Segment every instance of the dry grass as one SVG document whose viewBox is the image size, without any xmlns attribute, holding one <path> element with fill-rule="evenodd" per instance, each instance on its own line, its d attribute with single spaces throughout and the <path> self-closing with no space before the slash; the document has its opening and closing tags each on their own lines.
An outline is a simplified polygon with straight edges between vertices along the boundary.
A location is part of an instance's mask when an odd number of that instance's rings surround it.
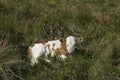
<svg viewBox="0 0 120 80">
<path fill-rule="evenodd" d="M 119 20 L 120 14 L 120 1 L 118 0 L 62 0 L 0 0 L 0 79 L 3 80 L 31 80 L 64 80 L 68 79 L 79 80 L 77 79 L 84 80 L 119 80 L 120 76 L 120 50 L 119 51 L 120 45 L 119 43 L 120 37 L 119 38 L 120 33 L 120 18 Z M 70 35 L 77 36 L 84 36 L 86 41 L 77 47 L 76 51 L 76 55 L 72 58 L 68 59 L 65 61 L 61 61 L 55 58 L 50 58 L 52 61 L 52 63 L 48 64 L 40 59 L 40 63 L 33 67 L 29 63 L 25 58 L 26 57 L 25 53 L 27 50 L 27 46 L 28 46 L 37 41 L 48 40 L 61 37 L 65 38 L 65 37 Z"/>
</svg>

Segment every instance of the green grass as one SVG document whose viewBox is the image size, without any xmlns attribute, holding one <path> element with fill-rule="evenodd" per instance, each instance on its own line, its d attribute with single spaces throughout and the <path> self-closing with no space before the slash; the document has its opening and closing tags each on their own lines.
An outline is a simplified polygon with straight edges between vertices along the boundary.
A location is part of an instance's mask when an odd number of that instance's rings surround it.
<svg viewBox="0 0 120 80">
<path fill-rule="evenodd" d="M 119 80 L 120 78 L 120 17 L 120 0 L 0 0 L 0 80 L 17 80 L 15 79 L 22 80 Z M 65 38 L 70 35 L 77 36 L 84 36 L 85 40 L 83 44 L 78 46 L 75 53 L 76 55 L 71 58 L 64 61 L 54 58 L 50 58 L 52 62 L 49 64 L 40 59 L 38 64 L 36 64 L 33 68 L 26 59 L 26 46 L 29 46 L 34 43 L 41 40 L 46 39 L 52 39 L 61 37 Z"/>
</svg>

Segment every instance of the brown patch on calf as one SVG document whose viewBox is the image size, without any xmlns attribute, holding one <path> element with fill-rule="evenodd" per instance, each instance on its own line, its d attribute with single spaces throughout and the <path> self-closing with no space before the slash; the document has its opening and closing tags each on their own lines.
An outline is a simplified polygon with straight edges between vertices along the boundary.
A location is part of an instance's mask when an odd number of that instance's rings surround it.
<svg viewBox="0 0 120 80">
<path fill-rule="evenodd" d="M 54 51 L 54 55 L 56 56 L 57 55 L 62 55 L 60 54 L 68 55 L 68 51 L 66 47 L 66 42 L 64 41 L 65 42 L 61 42 L 61 48 L 59 48 Z"/>
<path fill-rule="evenodd" d="M 29 47 L 28 52 L 28 53 L 27 57 L 31 60 L 33 58 L 32 51 Z"/>
<path fill-rule="evenodd" d="M 46 48 L 47 46 L 50 51 L 50 44 L 46 45 Z"/>
<path fill-rule="evenodd" d="M 62 42 L 65 42 L 66 40 L 62 38 L 58 39 Z"/>
<path fill-rule="evenodd" d="M 53 47 L 55 47 L 55 43 L 53 43 Z"/>
<path fill-rule="evenodd" d="M 52 50 L 54 50 L 55 44 L 56 43 L 53 43 L 53 47 Z"/>
<path fill-rule="evenodd" d="M 40 42 L 44 45 L 48 42 L 46 41 L 45 41 Z"/>
<path fill-rule="evenodd" d="M 47 44 L 48 40 L 46 39 L 44 39 L 40 41 L 35 42 L 37 43 L 41 43 L 45 45 L 46 42 Z"/>
</svg>

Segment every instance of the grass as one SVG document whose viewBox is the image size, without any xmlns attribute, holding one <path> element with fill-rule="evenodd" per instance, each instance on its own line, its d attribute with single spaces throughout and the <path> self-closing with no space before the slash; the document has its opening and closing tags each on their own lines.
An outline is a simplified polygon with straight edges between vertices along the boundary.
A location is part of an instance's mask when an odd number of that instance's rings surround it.
<svg viewBox="0 0 120 80">
<path fill-rule="evenodd" d="M 72 80 L 119 80 L 120 78 L 120 26 L 119 28 L 120 22 L 120 1 L 118 0 L 0 0 L 0 80 L 17 80 L 15 79 L 22 80 L 67 80 L 65 79 Z M 76 49 L 75 56 L 71 58 L 64 61 L 54 58 L 49 58 L 53 61 L 49 64 L 40 59 L 38 65 L 37 63 L 34 67 L 30 65 L 28 61 L 26 61 L 26 46 L 29 46 L 34 43 L 41 40 L 46 39 L 52 39 L 61 37 L 65 38 L 70 35 L 79 36 L 85 36 L 85 41 Z"/>
</svg>

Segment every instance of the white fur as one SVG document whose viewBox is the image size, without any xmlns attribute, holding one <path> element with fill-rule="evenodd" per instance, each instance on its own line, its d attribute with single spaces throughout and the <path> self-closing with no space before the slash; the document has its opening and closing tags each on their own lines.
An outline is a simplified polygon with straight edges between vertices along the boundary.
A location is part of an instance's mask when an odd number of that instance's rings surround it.
<svg viewBox="0 0 120 80">
<path fill-rule="evenodd" d="M 29 47 L 30 50 L 31 48 L 32 57 L 34 58 L 31 59 L 31 63 L 32 65 L 39 62 L 37 61 L 38 57 L 43 56 L 44 56 L 46 52 L 45 45 L 44 45 L 40 43 L 39 44 L 35 44 L 33 47 Z"/>
<path fill-rule="evenodd" d="M 62 55 L 59 56 L 63 59 L 66 59 L 67 57 L 66 56 L 62 54 Z"/>
<path fill-rule="evenodd" d="M 68 36 L 66 39 L 66 41 L 67 49 L 69 53 L 73 53 L 75 50 L 76 46 L 75 46 L 77 42 L 76 43 L 76 38 L 73 36 Z"/>
<path fill-rule="evenodd" d="M 44 59 L 46 62 L 50 63 L 50 60 L 46 59 Z"/>
<path fill-rule="evenodd" d="M 50 48 L 49 50 L 48 46 L 47 47 L 47 51 L 46 55 L 50 54 L 51 52 L 51 57 L 54 57 L 54 50 L 60 48 L 61 47 L 61 43 L 60 40 L 52 40 L 54 41 L 49 41 L 44 45 L 48 45 L 51 47 Z"/>
</svg>

